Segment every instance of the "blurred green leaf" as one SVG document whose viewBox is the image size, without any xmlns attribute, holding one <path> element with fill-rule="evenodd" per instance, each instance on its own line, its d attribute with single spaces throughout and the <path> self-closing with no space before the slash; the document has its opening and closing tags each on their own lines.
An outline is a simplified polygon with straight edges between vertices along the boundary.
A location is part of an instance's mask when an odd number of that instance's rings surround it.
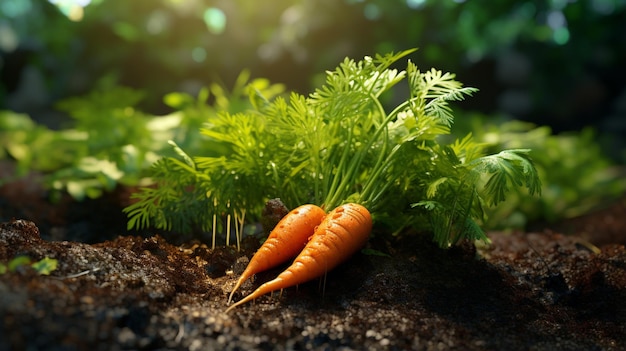
<svg viewBox="0 0 626 351">
<path fill-rule="evenodd" d="M 8 272 L 12 272 L 16 271 L 19 267 L 24 266 L 30 266 L 37 271 L 40 275 L 49 275 L 52 271 L 56 270 L 58 262 L 57 260 L 46 257 L 36 262 L 32 262 L 31 258 L 27 256 L 23 255 L 19 255 L 10 260 L 7 265 L 0 263 L 0 275 L 4 274 Z"/>
<path fill-rule="evenodd" d="M 10 261 L 9 262 L 7 266 L 8 270 L 8 271 L 12 272 L 16 270 L 19 266 L 29 265 L 31 263 L 31 259 L 27 256 L 19 255 L 21 256 L 17 256 Z"/>
<path fill-rule="evenodd" d="M 49 275 L 52 271 L 56 270 L 58 265 L 58 261 L 56 259 L 52 259 L 48 257 L 46 257 L 41 260 L 33 263 L 32 266 L 39 274 L 44 275 Z"/>
</svg>

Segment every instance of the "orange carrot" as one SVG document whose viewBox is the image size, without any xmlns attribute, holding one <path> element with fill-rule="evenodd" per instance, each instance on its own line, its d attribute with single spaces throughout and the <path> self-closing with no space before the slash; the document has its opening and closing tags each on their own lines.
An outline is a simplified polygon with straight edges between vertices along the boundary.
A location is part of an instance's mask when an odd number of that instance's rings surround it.
<svg viewBox="0 0 626 351">
<path fill-rule="evenodd" d="M 295 259 L 292 265 L 274 279 L 263 284 L 248 296 L 229 307 L 226 311 L 227 312 L 240 305 L 270 292 L 303 283 L 323 275 L 349 257 L 362 247 L 368 239 L 372 226 L 372 220 L 369 211 L 359 204 L 349 203 L 338 207 L 329 213 L 321 223 L 302 251 Z"/>
<path fill-rule="evenodd" d="M 291 211 L 283 217 L 272 231 L 264 243 L 255 254 L 252 258 L 233 289 L 229 297 L 228 304 L 231 301 L 234 293 L 248 278 L 255 274 L 279 265 L 296 256 L 304 247 L 316 228 L 325 216 L 325 211 L 316 205 L 308 204 L 299 207 Z"/>
</svg>

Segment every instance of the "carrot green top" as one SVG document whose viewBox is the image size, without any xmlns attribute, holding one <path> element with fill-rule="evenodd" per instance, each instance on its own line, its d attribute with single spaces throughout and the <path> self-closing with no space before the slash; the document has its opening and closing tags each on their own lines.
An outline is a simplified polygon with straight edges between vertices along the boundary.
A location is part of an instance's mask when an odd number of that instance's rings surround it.
<svg viewBox="0 0 626 351">
<path fill-rule="evenodd" d="M 222 111 L 210 116 L 201 132 L 215 148 L 213 154 L 191 157 L 175 146 L 181 158 L 165 158 L 156 163 L 154 172 L 158 187 L 146 189 L 137 194 L 138 202 L 126 209 L 130 216 L 129 227 L 154 225 L 166 228 L 177 227 L 186 219 L 193 219 L 206 230 L 213 225 L 212 215 L 216 213 L 259 214 L 266 200 L 278 197 L 290 208 L 307 203 L 319 204 L 328 211 L 345 202 L 357 202 L 368 208 L 377 222 L 384 222 L 394 230 L 414 226 L 433 231 L 437 242 L 445 247 L 463 238 L 486 238 L 477 223 L 484 216 L 483 207 L 499 204 L 512 186 L 526 186 L 531 194 L 541 191 L 538 176 L 526 149 L 506 150 L 494 155 L 486 155 L 484 146 L 473 142 L 471 136 L 449 143 L 444 142 L 453 124 L 453 112 L 448 102 L 462 100 L 478 90 L 456 82 L 454 75 L 434 69 L 422 71 L 408 59 L 405 71 L 390 67 L 416 50 L 409 51 L 359 60 L 346 59 L 333 71 L 326 72 L 326 83 L 307 97 L 293 92 L 287 97 L 267 97 L 252 85 L 249 89 L 251 108 L 241 114 Z M 401 89 L 391 89 L 402 81 Z M 393 101 L 402 101 L 391 108 Z"/>
</svg>

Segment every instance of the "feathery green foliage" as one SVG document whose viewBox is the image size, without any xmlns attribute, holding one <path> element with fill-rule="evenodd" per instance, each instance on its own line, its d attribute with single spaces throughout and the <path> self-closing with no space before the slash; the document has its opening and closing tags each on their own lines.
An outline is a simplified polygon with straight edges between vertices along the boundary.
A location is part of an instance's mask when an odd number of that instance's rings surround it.
<svg viewBox="0 0 626 351">
<path fill-rule="evenodd" d="M 173 140 L 188 151 L 193 153 L 220 152 L 219 145 L 208 143 L 202 137 L 199 130 L 207 117 L 220 111 L 237 112 L 251 107 L 247 93 L 250 86 L 271 97 L 284 91 L 282 85 L 272 85 L 265 79 L 250 80 L 250 73 L 246 70 L 240 74 L 231 91 L 226 91 L 220 84 L 213 84 L 200 90 L 197 99 L 185 93 L 174 92 L 165 96 L 164 103 L 178 111 L 164 116 L 156 116 L 141 112 L 137 106 L 145 94 L 140 91 L 119 86 L 94 91 L 84 96 L 69 98 L 60 102 L 57 107 L 68 114 L 72 123 L 61 130 L 52 130 L 31 120 L 29 116 L 8 111 L 0 111 L 0 159 L 10 157 L 17 161 L 16 177 L 33 170 L 44 172 L 44 183 L 57 194 L 65 190 L 76 199 L 81 200 L 86 197 L 96 198 L 120 185 L 131 186 L 148 184 L 147 171 L 160 157 L 177 155 L 166 142 Z"/>
<path fill-rule="evenodd" d="M 492 115 L 488 117 L 476 114 L 469 114 L 460 119 L 454 131 L 458 133 L 473 131 L 474 140 L 480 141 L 487 152 L 495 152 L 502 149 L 526 147 L 532 149 L 534 162 L 539 177 L 543 184 L 541 197 L 530 197 L 524 188 L 511 189 L 506 200 L 497 206 L 488 209 L 488 221 L 483 224 L 484 228 L 495 229 L 522 228 L 529 222 L 552 222 L 563 219 L 579 216 L 612 203 L 626 192 L 626 179 L 623 168 L 609 158 L 602 149 L 595 131 L 589 127 L 577 132 L 568 132 L 556 134 L 547 126 L 536 126 L 530 123 L 513 120 L 497 123 Z"/>
<path fill-rule="evenodd" d="M 185 231 L 194 226 L 215 231 L 223 215 L 227 216 L 226 226 L 234 219 L 236 232 L 241 235 L 246 214 L 257 218 L 266 200 L 278 197 L 290 208 L 306 203 L 315 203 L 329 210 L 345 202 L 356 202 L 365 205 L 379 223 L 388 225 L 396 232 L 410 226 L 434 232 L 436 242 L 444 248 L 464 238 L 486 240 L 479 224 L 484 218 L 484 207 L 497 205 L 513 187 L 525 186 L 530 194 L 540 193 L 540 183 L 527 149 L 506 150 L 494 155 L 485 155 L 483 145 L 477 144 L 468 136 L 450 145 L 440 144 L 440 136 L 449 134 L 454 118 L 449 102 L 462 100 L 476 91 L 454 80 L 455 75 L 431 69 L 422 73 L 410 60 L 406 70 L 397 70 L 390 67 L 415 50 L 354 61 L 346 58 L 334 71 L 327 72 L 325 84 L 309 96 L 291 93 L 288 98 L 271 96 L 251 86 L 247 89 L 253 108 L 235 113 L 224 110 L 208 115 L 201 131 L 210 146 L 205 154 L 190 156 L 177 146 L 178 157 L 166 157 L 152 166 L 153 187 L 147 187 L 134 195 L 136 202 L 125 209 L 129 216 L 129 228 L 155 227 Z M 404 79 L 408 84 L 407 99 L 388 112 L 383 105 L 383 95 L 395 93 L 391 89 Z"/>
</svg>

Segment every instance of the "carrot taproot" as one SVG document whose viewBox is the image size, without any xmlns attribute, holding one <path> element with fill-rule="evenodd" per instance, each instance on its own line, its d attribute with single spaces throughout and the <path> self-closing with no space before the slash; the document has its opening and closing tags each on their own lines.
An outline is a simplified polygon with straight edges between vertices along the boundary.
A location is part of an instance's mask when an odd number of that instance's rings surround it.
<svg viewBox="0 0 626 351">
<path fill-rule="evenodd" d="M 230 304 L 234 293 L 245 281 L 253 275 L 281 264 L 296 256 L 304 247 L 309 239 L 313 234 L 315 229 L 320 223 L 326 214 L 324 210 L 315 205 L 307 204 L 298 207 L 290 212 L 281 219 L 263 244 L 257 251 L 252 258 L 231 292 L 227 303 Z"/>
<path fill-rule="evenodd" d="M 372 228 L 372 220 L 369 211 L 361 205 L 353 203 L 348 203 L 338 207 L 326 215 L 302 251 L 294 260 L 292 265 L 274 279 L 261 285 L 252 293 L 228 308 L 226 313 L 238 306 L 256 298 L 276 290 L 285 288 L 300 284 L 321 276 L 338 265 L 357 251 L 366 243 Z"/>
</svg>

